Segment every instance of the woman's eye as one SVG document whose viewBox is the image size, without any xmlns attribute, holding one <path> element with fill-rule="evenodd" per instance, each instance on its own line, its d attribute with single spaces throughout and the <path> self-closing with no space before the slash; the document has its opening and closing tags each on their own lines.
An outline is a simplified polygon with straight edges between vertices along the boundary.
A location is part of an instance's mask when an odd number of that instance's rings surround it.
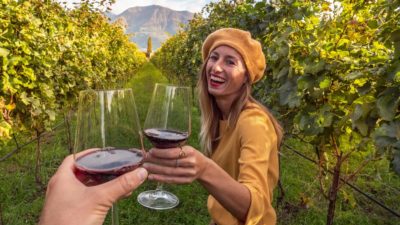
<svg viewBox="0 0 400 225">
<path fill-rule="evenodd" d="M 214 55 L 213 55 L 209 57 L 212 61 L 214 61 L 218 60 L 218 57 Z"/>
<path fill-rule="evenodd" d="M 232 60 L 227 60 L 227 64 L 230 65 L 235 65 L 235 62 Z"/>
</svg>

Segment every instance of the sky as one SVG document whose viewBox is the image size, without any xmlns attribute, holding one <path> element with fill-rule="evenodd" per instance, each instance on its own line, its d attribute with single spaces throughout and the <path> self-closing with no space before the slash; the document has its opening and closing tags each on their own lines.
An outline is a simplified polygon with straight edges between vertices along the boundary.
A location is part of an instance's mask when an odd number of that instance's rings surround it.
<svg viewBox="0 0 400 225">
<path fill-rule="evenodd" d="M 200 12 L 203 7 L 211 1 L 215 2 L 216 0 L 117 0 L 111 7 L 111 12 L 115 14 L 119 14 L 131 7 L 138 6 L 158 5 L 166 7 L 174 10 L 181 11 L 187 10 L 194 13 L 196 12 Z M 73 4 L 73 2 L 79 2 L 79 0 L 56 0 L 62 2 L 67 2 L 67 4 L 70 8 Z"/>
</svg>

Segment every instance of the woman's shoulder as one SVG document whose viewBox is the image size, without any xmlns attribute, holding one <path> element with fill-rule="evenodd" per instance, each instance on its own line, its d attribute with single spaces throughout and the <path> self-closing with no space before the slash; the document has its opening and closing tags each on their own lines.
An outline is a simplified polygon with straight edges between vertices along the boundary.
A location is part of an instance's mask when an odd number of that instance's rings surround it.
<svg viewBox="0 0 400 225">
<path fill-rule="evenodd" d="M 248 140 L 265 141 L 265 138 L 271 139 L 276 139 L 276 134 L 273 123 L 264 108 L 259 105 L 255 104 L 251 105 L 241 112 L 237 124 L 237 131 L 241 138 Z"/>
<path fill-rule="evenodd" d="M 263 119 L 261 118 L 268 119 L 268 116 L 266 112 L 265 111 L 266 109 L 262 108 L 264 107 L 260 105 L 255 103 L 250 103 L 246 105 L 246 106 L 240 114 L 239 118 L 239 122 L 241 120 L 247 120 L 252 118 L 256 118 Z"/>
<path fill-rule="evenodd" d="M 263 107 L 255 103 L 249 103 L 245 108 L 240 114 L 238 121 L 238 125 L 242 127 L 246 127 L 250 126 L 261 125 L 269 124 L 270 120 L 267 114 L 263 108 Z"/>
</svg>

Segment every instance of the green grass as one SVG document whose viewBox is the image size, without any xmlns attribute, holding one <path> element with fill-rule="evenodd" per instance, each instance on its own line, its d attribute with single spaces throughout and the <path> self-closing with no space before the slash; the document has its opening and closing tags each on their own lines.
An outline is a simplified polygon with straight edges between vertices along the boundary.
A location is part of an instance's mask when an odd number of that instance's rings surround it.
<svg viewBox="0 0 400 225">
<path fill-rule="evenodd" d="M 27 224 L 36 224 L 42 207 L 45 190 L 45 186 L 41 186 L 35 183 L 34 173 L 35 159 L 35 143 L 32 143 L 5 161 L 0 163 L 0 211 L 2 216 L 0 224 L 22 225 Z M 326 223 L 327 200 L 318 192 L 317 172 L 316 166 L 298 156 L 288 149 L 281 148 L 281 178 L 285 194 L 284 203 L 277 208 L 279 219 L 278 224 L 287 225 L 317 225 Z M 155 189 L 156 183 L 147 181 L 128 198 L 121 200 L 118 204 L 121 224 L 167 225 L 208 224 L 210 220 L 206 207 L 207 193 L 197 182 L 190 185 L 165 185 L 165 189 L 174 193 L 178 196 L 181 202 L 176 209 L 161 211 L 149 210 L 139 205 L 136 200 L 137 195 L 144 190 Z M 354 224 L 399 224 L 399 219 L 383 210 L 377 205 L 372 203 L 364 197 L 345 186 L 339 196 L 335 220 L 335 224 L 341 225 Z M 400 189 L 400 178 L 389 170 L 389 162 L 385 159 L 369 164 L 353 182 L 363 190 L 373 194 L 390 207 L 398 212 L 400 211 L 399 197 Z M 65 156 L 69 154 L 65 125 L 50 134 L 42 137 L 43 163 L 41 174 L 45 185 Z M 153 88 L 156 82 L 167 83 L 166 78 L 149 62 L 125 86 L 132 88 L 134 93 L 139 116 L 143 124 Z M 198 134 L 200 125 L 198 108 L 193 107 L 192 134 L 187 143 L 199 149 Z M 294 140 L 288 140 L 287 143 L 303 153 L 312 155 L 310 147 Z M 14 148 L 14 142 L 0 143 L 0 158 Z M 30 138 L 20 135 L 17 140 L 27 140 Z M 275 198 L 279 195 L 277 188 L 274 194 Z M 274 206 L 278 202 L 274 199 Z"/>
<path fill-rule="evenodd" d="M 133 91 L 135 97 L 135 101 L 137 108 L 139 118 L 143 126 L 147 111 L 152 95 L 154 87 L 156 83 L 168 83 L 168 81 L 155 66 L 151 63 L 146 63 L 138 72 L 125 86 L 127 88 L 131 88 Z"/>
<path fill-rule="evenodd" d="M 317 177 L 317 166 L 310 162 L 302 158 L 288 149 L 283 147 L 281 150 L 281 180 L 284 188 L 285 196 L 285 201 L 282 206 L 278 208 L 279 224 L 326 224 L 326 215 L 328 206 L 328 202 L 319 191 L 319 183 Z M 344 185 L 340 192 L 336 206 L 335 219 L 334 221 L 335 225 L 361 224 L 400 224 L 399 218 L 383 209 L 346 185 Z M 369 163 L 352 183 L 375 198 L 379 200 L 395 211 L 400 212 L 400 177 L 389 170 L 389 162 L 385 159 Z M 308 156 L 313 156 L 310 146 L 295 140 L 288 140 L 285 142 L 300 152 Z M 275 190 L 275 198 L 279 192 Z M 329 174 L 326 179 L 332 179 Z M 379 173 L 379 179 L 375 178 Z M 371 186 L 376 187 L 371 190 Z"/>
</svg>

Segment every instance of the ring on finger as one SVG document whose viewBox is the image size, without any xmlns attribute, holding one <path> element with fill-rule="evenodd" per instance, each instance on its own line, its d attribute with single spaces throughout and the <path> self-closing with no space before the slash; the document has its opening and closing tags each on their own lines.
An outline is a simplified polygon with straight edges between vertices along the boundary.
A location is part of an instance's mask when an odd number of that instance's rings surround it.
<svg viewBox="0 0 400 225">
<path fill-rule="evenodd" d="M 180 147 L 181 150 L 180 150 L 178 158 L 183 158 L 187 155 L 186 154 L 181 146 Z"/>
<path fill-rule="evenodd" d="M 175 167 L 179 167 L 179 159 L 176 159 Z"/>
</svg>

